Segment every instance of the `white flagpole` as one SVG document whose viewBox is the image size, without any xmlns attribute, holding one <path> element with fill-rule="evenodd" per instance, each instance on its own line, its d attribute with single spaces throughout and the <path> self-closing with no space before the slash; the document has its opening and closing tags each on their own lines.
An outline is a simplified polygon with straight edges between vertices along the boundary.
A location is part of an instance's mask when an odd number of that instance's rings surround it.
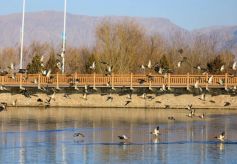
<svg viewBox="0 0 237 164">
<path fill-rule="evenodd" d="M 23 0 L 23 9 L 22 20 L 21 35 L 21 42 L 20 57 L 20 69 L 22 69 L 23 65 L 23 51 L 24 37 L 24 31 L 25 17 L 25 0 Z"/>
<path fill-rule="evenodd" d="M 67 0 L 64 0 L 64 19 L 63 34 L 63 40 L 62 55 L 62 73 L 66 72 L 65 71 L 65 56 L 66 42 L 66 19 L 67 5 Z"/>
</svg>

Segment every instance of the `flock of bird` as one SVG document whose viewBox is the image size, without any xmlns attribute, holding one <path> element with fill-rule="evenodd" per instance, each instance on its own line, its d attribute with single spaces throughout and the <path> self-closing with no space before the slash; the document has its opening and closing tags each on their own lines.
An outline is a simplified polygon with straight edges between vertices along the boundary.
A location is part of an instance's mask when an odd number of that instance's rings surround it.
<svg viewBox="0 0 237 164">
<path fill-rule="evenodd" d="M 157 127 L 153 129 L 154 130 L 149 133 L 154 136 L 157 140 L 161 134 L 160 132 L 160 128 L 158 125 Z M 119 140 L 123 141 L 121 143 L 125 144 L 129 143 L 128 141 L 130 137 L 126 136 L 128 135 L 123 134 L 118 136 L 117 136 Z M 213 137 L 222 143 L 225 141 L 225 132 L 223 131 L 222 133 L 217 136 Z M 80 139 L 84 139 L 85 137 L 86 136 L 82 133 L 78 132 L 77 133 L 73 133 L 75 134 L 72 136 Z"/>
</svg>

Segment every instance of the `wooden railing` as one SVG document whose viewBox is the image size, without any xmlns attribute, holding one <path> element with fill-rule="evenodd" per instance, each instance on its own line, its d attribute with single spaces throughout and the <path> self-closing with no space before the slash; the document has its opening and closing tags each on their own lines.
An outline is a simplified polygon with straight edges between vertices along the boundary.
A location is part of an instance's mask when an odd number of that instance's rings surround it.
<svg viewBox="0 0 237 164">
<path fill-rule="evenodd" d="M 40 74 L 27 74 L 29 75 L 21 74 L 17 74 L 14 79 L 9 75 L 4 76 L 0 76 L 0 85 L 5 86 L 24 86 L 33 87 L 42 86 L 61 87 L 76 86 L 81 87 L 87 85 L 98 87 L 106 87 L 109 82 L 111 87 L 124 87 L 122 86 L 129 87 L 160 87 L 165 84 L 167 87 L 180 88 L 193 86 L 198 81 L 200 87 L 219 88 L 225 88 L 237 86 L 237 77 L 230 75 L 226 74 L 222 75 L 213 75 L 213 80 L 211 84 L 206 81 L 212 76 L 211 74 L 201 75 L 193 75 L 189 74 L 183 75 L 179 75 L 167 74 L 166 76 L 157 74 L 151 75 L 149 78 L 147 75 L 139 74 L 113 74 L 110 76 L 106 76 L 102 74 L 80 74 L 77 73 L 68 75 L 64 74 L 54 74 L 49 77 L 44 76 Z M 225 81 L 223 85 L 217 84 L 221 80 Z M 141 79 L 143 79 L 145 83 L 140 84 Z"/>
</svg>

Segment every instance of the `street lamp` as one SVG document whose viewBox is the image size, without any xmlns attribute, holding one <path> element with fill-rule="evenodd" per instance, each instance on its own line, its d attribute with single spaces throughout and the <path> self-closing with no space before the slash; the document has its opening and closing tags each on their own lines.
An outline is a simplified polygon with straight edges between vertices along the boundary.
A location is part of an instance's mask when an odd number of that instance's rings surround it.
<svg viewBox="0 0 237 164">
<path fill-rule="evenodd" d="M 62 59 L 62 73 L 66 72 L 65 71 L 65 55 L 66 41 L 66 14 L 67 10 L 66 12 L 67 8 L 67 0 L 64 0 L 64 18 L 63 33 L 63 37 L 62 35 L 63 42 L 61 55 Z"/>
<path fill-rule="evenodd" d="M 20 70 L 22 70 L 23 64 L 23 51 L 24 37 L 24 31 L 25 17 L 25 0 L 23 0 L 23 9 L 22 20 L 21 35 L 21 42 L 20 57 Z"/>
</svg>

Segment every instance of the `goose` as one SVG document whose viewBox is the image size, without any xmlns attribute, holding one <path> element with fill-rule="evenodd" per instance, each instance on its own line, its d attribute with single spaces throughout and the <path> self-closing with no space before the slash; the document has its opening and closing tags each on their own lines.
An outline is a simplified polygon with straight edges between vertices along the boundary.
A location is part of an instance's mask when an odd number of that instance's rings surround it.
<svg viewBox="0 0 237 164">
<path fill-rule="evenodd" d="M 192 108 L 192 104 L 191 104 L 187 106 L 187 110 L 190 110 L 190 112 Z"/>
<path fill-rule="evenodd" d="M 155 129 L 154 128 L 152 132 L 149 133 L 155 135 L 156 136 L 160 135 L 159 127 L 158 125 Z"/>
<path fill-rule="evenodd" d="M 128 140 L 130 138 L 128 137 L 127 136 L 123 134 L 124 135 L 120 135 L 117 137 L 121 140 Z"/>
<path fill-rule="evenodd" d="M 225 132 L 224 131 L 218 136 L 213 137 L 217 139 L 220 140 L 218 141 L 224 142 L 225 138 Z"/>
</svg>

